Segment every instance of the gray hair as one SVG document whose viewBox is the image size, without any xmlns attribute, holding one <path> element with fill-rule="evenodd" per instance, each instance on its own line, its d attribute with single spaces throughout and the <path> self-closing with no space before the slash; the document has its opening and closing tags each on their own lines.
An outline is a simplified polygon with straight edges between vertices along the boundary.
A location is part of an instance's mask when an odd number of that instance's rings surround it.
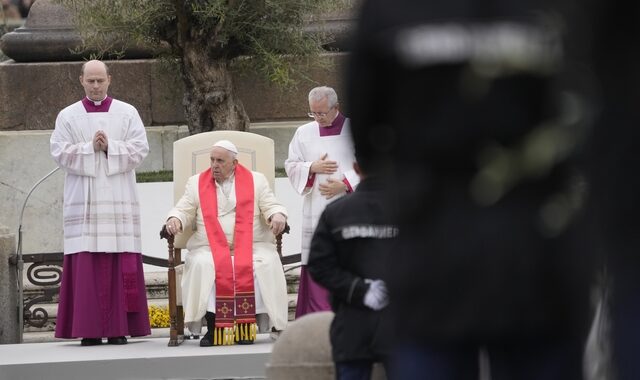
<svg viewBox="0 0 640 380">
<path fill-rule="evenodd" d="M 338 97 L 336 92 L 333 88 L 326 86 L 322 86 L 314 88 L 310 91 L 308 96 L 309 102 L 314 102 L 319 101 L 327 97 L 329 107 L 335 107 L 338 103 Z"/>
</svg>

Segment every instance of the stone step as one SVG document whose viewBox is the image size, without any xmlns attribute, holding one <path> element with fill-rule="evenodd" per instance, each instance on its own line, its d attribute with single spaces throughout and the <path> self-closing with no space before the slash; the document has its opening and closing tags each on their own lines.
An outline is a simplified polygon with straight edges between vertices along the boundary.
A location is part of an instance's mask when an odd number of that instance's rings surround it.
<svg viewBox="0 0 640 380">
<path fill-rule="evenodd" d="M 54 337 L 54 331 L 52 330 L 50 331 L 25 331 L 23 335 L 23 343 L 31 343 L 56 342 L 68 342 L 68 339 L 59 339 Z M 169 328 L 151 328 L 151 335 L 147 336 L 147 338 L 169 338 Z"/>
<path fill-rule="evenodd" d="M 168 337 L 147 337 L 130 339 L 129 344 L 121 346 L 103 345 L 91 347 L 81 347 L 78 341 L 62 340 L 24 344 L 0 345 L 0 380 L 33 379 L 61 380 L 76 379 L 106 380 L 119 379 L 265 379 L 266 364 L 270 359 L 273 342 L 268 334 L 258 334 L 255 344 L 203 348 L 198 346 L 198 341 L 186 341 L 178 347 L 168 347 Z"/>
</svg>

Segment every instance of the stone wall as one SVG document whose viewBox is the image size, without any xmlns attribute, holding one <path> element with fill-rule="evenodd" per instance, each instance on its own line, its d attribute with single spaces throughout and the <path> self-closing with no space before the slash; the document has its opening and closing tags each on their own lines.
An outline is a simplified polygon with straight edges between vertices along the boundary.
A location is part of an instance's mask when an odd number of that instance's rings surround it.
<svg viewBox="0 0 640 380">
<path fill-rule="evenodd" d="M 66 106 L 82 98 L 84 94 L 79 82 L 79 76 L 82 62 L 17 63 L 12 60 L 0 63 L 0 131 L 39 130 L 53 129 L 57 113 Z M 138 110 L 145 125 L 152 126 L 185 124 L 182 102 L 184 85 L 176 74 L 169 71 L 157 60 L 144 60 L 130 60 L 108 61 L 112 78 L 110 93 L 114 97 L 134 105 Z M 234 76 L 236 90 L 245 107 L 252 122 L 292 120 L 305 118 L 308 111 L 307 93 L 310 89 L 318 85 L 330 85 L 342 94 L 341 77 L 345 54 L 329 54 L 329 60 L 334 64 L 327 68 L 312 68 L 301 66 L 296 68 L 313 81 L 300 81 L 296 88 L 285 91 L 255 74 L 236 72 Z"/>
</svg>

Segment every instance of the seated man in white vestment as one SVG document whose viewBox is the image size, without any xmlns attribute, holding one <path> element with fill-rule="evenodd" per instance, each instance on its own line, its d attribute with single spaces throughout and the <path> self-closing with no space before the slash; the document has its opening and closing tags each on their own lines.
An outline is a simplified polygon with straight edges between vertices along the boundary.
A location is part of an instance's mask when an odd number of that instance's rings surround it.
<svg viewBox="0 0 640 380">
<path fill-rule="evenodd" d="M 285 276 L 275 245 L 275 237 L 285 229 L 287 216 L 286 209 L 276 199 L 265 176 L 258 172 L 250 171 L 238 163 L 236 146 L 228 140 L 221 140 L 214 145 L 210 154 L 211 168 L 189 178 L 183 196 L 169 213 L 166 223 L 166 230 L 171 234 L 177 234 L 186 225 L 193 226 L 194 233 L 188 240 L 182 284 L 182 295 L 186 327 L 194 333 L 200 332 L 203 316 L 206 320 L 207 332 L 200 342 L 200 346 L 207 346 L 240 343 L 244 344 L 253 343 L 257 330 L 257 321 L 268 315 L 268 324 L 260 323 L 270 330 L 282 331 L 287 325 L 288 306 Z"/>
</svg>

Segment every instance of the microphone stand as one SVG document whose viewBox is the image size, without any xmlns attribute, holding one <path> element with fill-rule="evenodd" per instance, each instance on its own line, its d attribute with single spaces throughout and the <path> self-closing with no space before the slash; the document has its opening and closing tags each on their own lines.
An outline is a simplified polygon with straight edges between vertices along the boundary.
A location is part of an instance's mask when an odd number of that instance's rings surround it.
<svg viewBox="0 0 640 380">
<path fill-rule="evenodd" d="M 23 218 L 26 205 L 29 198 L 33 192 L 38 186 L 59 169 L 59 167 L 56 167 L 33 185 L 27 194 L 22 206 L 19 221 L 17 251 L 17 270 L 18 290 L 19 294 L 18 301 L 18 312 L 19 334 L 19 343 L 23 343 L 24 315 L 24 304 L 23 277 L 24 263 L 22 255 L 22 230 Z"/>
</svg>

